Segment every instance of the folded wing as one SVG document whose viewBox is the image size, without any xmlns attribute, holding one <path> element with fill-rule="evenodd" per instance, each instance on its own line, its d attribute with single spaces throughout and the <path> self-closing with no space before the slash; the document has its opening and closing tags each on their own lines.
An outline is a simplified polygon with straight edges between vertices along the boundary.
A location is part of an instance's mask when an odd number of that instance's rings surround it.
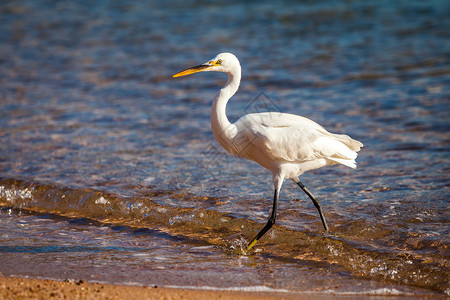
<svg viewBox="0 0 450 300">
<path fill-rule="evenodd" d="M 250 114 L 245 116 L 235 123 L 238 128 L 239 133 L 235 138 L 237 146 L 232 150 L 232 154 L 241 156 L 252 159 L 249 155 L 251 153 L 250 149 L 253 145 L 258 149 L 262 149 L 270 160 L 298 163 L 324 158 L 330 160 L 330 164 L 337 163 L 345 165 L 352 168 L 356 168 L 356 161 L 357 153 L 363 145 L 362 143 L 353 139 L 346 135 L 332 134 L 318 124 L 306 118 L 295 115 L 289 114 L 271 112 L 267 113 Z"/>
</svg>

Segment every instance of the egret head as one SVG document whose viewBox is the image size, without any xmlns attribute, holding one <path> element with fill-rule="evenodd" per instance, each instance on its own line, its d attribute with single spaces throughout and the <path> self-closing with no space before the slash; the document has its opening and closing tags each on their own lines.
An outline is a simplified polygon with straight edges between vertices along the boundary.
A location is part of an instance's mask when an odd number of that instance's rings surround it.
<svg viewBox="0 0 450 300">
<path fill-rule="evenodd" d="M 173 77 L 179 77 L 199 72 L 208 71 L 213 71 L 229 73 L 233 73 L 235 69 L 240 69 L 240 65 L 238 60 L 234 54 L 228 53 L 220 53 L 214 58 L 210 60 L 205 63 L 185 70 L 173 75 Z"/>
</svg>

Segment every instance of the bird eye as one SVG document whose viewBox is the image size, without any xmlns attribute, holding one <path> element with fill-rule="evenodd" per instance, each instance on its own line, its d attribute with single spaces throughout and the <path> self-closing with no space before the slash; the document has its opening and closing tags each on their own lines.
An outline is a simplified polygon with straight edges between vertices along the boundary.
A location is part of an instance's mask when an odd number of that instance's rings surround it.
<svg viewBox="0 0 450 300">
<path fill-rule="evenodd" d="M 217 66 L 218 65 L 221 65 L 222 64 L 222 60 L 220 59 L 216 61 Z"/>
</svg>

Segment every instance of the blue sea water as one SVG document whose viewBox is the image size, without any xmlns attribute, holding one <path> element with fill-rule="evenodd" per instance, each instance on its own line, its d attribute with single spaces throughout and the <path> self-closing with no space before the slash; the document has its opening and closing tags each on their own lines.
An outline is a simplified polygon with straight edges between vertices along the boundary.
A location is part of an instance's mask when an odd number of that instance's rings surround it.
<svg viewBox="0 0 450 300">
<path fill-rule="evenodd" d="M 448 1 L 283 1 L 279 2 L 199 1 L 62 1 L 37 1 L 5 1 L 0 4 L 0 270 L 2 274 L 64 279 L 83 278 L 94 281 L 149 285 L 231 288 L 261 287 L 292 292 L 363 293 L 385 295 L 449 295 L 449 172 L 450 26 Z M 239 92 L 229 102 L 227 112 L 231 121 L 247 113 L 274 110 L 306 116 L 335 133 L 345 133 L 365 144 L 358 158 L 358 170 L 335 166 L 303 174 L 302 181 L 321 200 L 332 234 L 324 233 L 312 202 L 293 184 L 286 182 L 282 190 L 277 225 L 257 244 L 255 253 L 248 256 L 236 255 L 234 250 L 252 238 L 265 223 L 271 207 L 272 185 L 270 173 L 256 164 L 231 157 L 215 141 L 210 128 L 210 107 L 213 96 L 226 80 L 225 74 L 210 73 L 175 79 L 170 77 L 177 72 L 203 62 L 224 51 L 233 52 L 241 61 L 243 76 Z"/>
</svg>

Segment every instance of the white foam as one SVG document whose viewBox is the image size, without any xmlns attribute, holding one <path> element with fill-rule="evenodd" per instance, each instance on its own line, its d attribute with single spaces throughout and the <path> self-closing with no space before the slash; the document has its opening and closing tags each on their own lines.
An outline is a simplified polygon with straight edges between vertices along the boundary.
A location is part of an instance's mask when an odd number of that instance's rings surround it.
<svg viewBox="0 0 450 300">
<path fill-rule="evenodd" d="M 285 289 L 274 289 L 264 286 L 258 286 L 236 287 L 231 287 L 225 288 L 206 286 L 197 286 L 199 287 L 191 286 L 180 286 L 170 285 L 166 285 L 163 287 L 168 288 L 184 289 L 201 290 L 223 291 L 229 291 L 250 292 L 275 292 L 280 293 L 278 292 L 287 293 L 291 293 L 293 292 Z"/>
<path fill-rule="evenodd" d="M 255 286 L 233 287 L 224 288 L 207 286 L 185 286 L 165 285 L 161 287 L 167 288 L 182 289 L 201 290 L 220 291 L 243 292 L 261 292 L 282 293 L 286 293 L 304 295 L 325 295 L 348 296 L 356 296 L 360 295 L 377 296 L 412 296 L 415 294 L 400 291 L 394 288 L 380 288 L 371 290 L 351 291 L 338 291 L 330 289 L 331 290 L 315 291 L 306 290 L 304 291 L 299 291 L 283 289 L 278 289 L 270 288 L 266 286 Z"/>
<path fill-rule="evenodd" d="M 345 291 L 341 292 L 333 290 L 328 290 L 320 292 L 321 293 L 327 294 L 342 295 L 368 295 L 389 296 L 397 296 L 402 295 L 406 296 L 409 295 L 405 293 L 398 290 L 394 288 L 377 288 L 379 289 L 370 290 L 354 291 L 356 292 Z"/>
</svg>

